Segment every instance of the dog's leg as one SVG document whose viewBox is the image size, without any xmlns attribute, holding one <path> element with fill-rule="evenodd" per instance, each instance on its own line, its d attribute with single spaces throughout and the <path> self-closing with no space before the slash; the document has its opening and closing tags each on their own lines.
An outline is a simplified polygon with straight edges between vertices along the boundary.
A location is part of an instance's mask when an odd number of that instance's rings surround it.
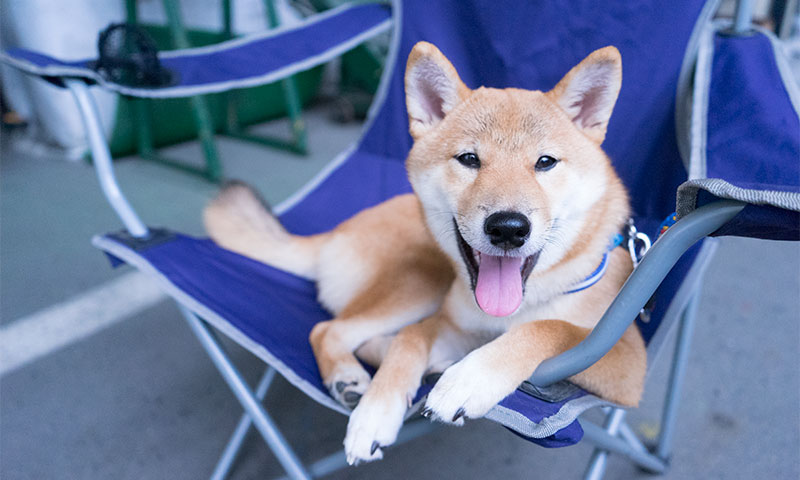
<svg viewBox="0 0 800 480">
<path fill-rule="evenodd" d="M 361 346 L 372 339 L 396 332 L 405 326 L 428 316 L 438 308 L 440 294 L 418 292 L 416 297 L 407 295 L 409 291 L 399 288 L 388 297 L 381 298 L 379 302 L 367 307 L 361 305 L 353 309 L 347 308 L 335 319 L 317 324 L 311 332 L 310 340 L 320 371 L 324 383 L 333 397 L 344 406 L 353 409 L 369 386 L 370 377 L 353 353 Z M 367 358 L 373 363 L 380 358 Z"/>
<path fill-rule="evenodd" d="M 563 352 L 576 345 L 591 331 L 560 320 L 546 320 L 517 325 L 496 339 L 473 351 L 460 361 L 445 371 L 428 397 L 426 405 L 436 420 L 462 425 L 464 418 L 482 417 L 497 403 L 515 390 L 520 383 L 528 378 L 542 361 Z M 590 368 L 570 378 L 573 382 L 605 399 L 624 405 L 636 405 L 641 395 L 646 367 L 646 352 L 642 339 L 633 325 L 625 333 L 619 342 L 609 352 Z"/>
<path fill-rule="evenodd" d="M 405 318 L 401 315 L 394 316 L 378 316 L 338 317 L 332 320 L 318 323 L 311 331 L 310 340 L 323 382 L 328 389 L 331 396 L 341 404 L 350 409 L 355 407 L 370 383 L 370 376 L 357 359 L 353 353 L 360 345 L 374 337 L 386 334 L 416 319 L 414 318 Z"/>
<path fill-rule="evenodd" d="M 349 464 L 382 459 L 382 448 L 393 444 L 402 425 L 405 414 L 420 385 L 422 377 L 431 366 L 440 368 L 446 363 L 452 364 L 461 358 L 474 346 L 473 342 L 453 326 L 439 313 L 422 321 L 403 328 L 394 338 L 369 388 L 350 417 L 344 444 Z"/>
</svg>

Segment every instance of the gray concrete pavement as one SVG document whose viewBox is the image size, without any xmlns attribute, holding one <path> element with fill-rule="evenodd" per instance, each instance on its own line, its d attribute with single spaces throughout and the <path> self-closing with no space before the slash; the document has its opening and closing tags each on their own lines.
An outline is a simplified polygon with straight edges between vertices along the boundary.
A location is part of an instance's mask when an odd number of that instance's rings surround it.
<svg viewBox="0 0 800 480">
<path fill-rule="evenodd" d="M 72 343 L 0 378 L 0 479 L 183 479 L 207 477 L 240 415 L 239 406 L 171 303 L 164 300 L 87 338 Z M 800 473 L 800 247 L 795 244 L 724 238 L 703 288 L 699 319 L 676 437 L 672 468 L 665 479 L 797 479 Z M 88 244 L 92 234 L 120 227 L 103 201 L 89 167 L 14 152 L 5 141 L 0 166 L 0 325 L 10 325 L 46 307 L 70 299 L 123 273 L 110 270 L 102 256 Z M 468 478 L 579 478 L 592 449 L 588 443 L 552 451 L 529 444 L 488 421 L 472 421 L 462 428 L 442 428 L 428 436 L 387 450 L 384 461 L 335 473 L 331 479 Z M 308 117 L 313 157 L 303 158 L 223 139 L 219 144 L 230 176 L 246 178 L 258 185 L 272 203 L 284 198 L 358 135 L 359 126 L 330 124 L 325 109 L 315 109 Z M 215 188 L 200 179 L 137 159 L 118 161 L 120 181 L 148 223 L 174 226 L 193 234 L 201 234 L 200 209 Z M 346 418 L 314 403 L 281 379 L 277 381 L 265 403 L 303 459 L 312 460 L 341 448 Z M 654 437 L 669 355 L 664 355 L 652 371 L 642 407 L 629 415 L 631 426 L 648 436 Z M 252 434 L 232 475 L 234 479 L 267 478 L 282 472 L 260 438 Z M 257 378 L 263 366 L 240 347 L 227 345 L 251 382 Z M 612 457 L 607 478 L 649 478 L 618 457 Z M 200 153 L 195 143 L 170 148 L 172 155 L 192 158 Z"/>
</svg>

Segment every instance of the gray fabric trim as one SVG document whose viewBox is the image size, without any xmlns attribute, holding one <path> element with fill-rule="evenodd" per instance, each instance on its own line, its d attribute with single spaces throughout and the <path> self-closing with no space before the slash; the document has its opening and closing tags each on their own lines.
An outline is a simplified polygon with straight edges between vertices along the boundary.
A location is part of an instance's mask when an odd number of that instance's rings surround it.
<svg viewBox="0 0 800 480">
<path fill-rule="evenodd" d="M 708 0 L 701 11 L 696 22 L 686 48 L 679 75 L 676 93 L 676 104 L 675 117 L 677 144 L 685 169 L 689 172 L 691 142 L 690 137 L 692 102 L 693 98 L 692 94 L 693 80 L 702 33 L 711 21 L 719 6 L 721 0 Z"/>
<path fill-rule="evenodd" d="M 389 29 L 393 24 L 392 19 L 388 19 L 343 43 L 338 44 L 318 55 L 259 76 L 217 83 L 194 86 L 169 87 L 157 89 L 145 89 L 128 87 L 107 81 L 100 75 L 93 71 L 86 69 L 60 66 L 54 67 L 40 67 L 29 62 L 11 57 L 4 53 L 0 53 L 0 60 L 10 65 L 26 72 L 41 76 L 70 77 L 89 79 L 109 90 L 122 94 L 143 98 L 169 98 L 184 97 L 221 92 L 236 89 L 251 87 L 274 82 L 324 63 L 328 62 L 367 40 Z"/>
<path fill-rule="evenodd" d="M 736 200 L 756 205 L 770 205 L 794 211 L 800 211 L 800 194 L 796 193 L 771 190 L 757 190 L 740 188 L 720 179 L 704 179 L 690 180 L 679 186 L 677 194 L 677 213 L 679 219 L 696 209 L 698 192 L 704 190 L 719 198 L 725 199 Z"/>
<path fill-rule="evenodd" d="M 706 161 L 707 115 L 713 56 L 714 38 L 715 30 L 712 23 L 707 23 L 700 34 L 699 46 L 693 84 L 691 116 L 689 131 L 690 139 L 689 178 L 704 178 L 706 170 Z"/>
<path fill-rule="evenodd" d="M 488 412 L 485 418 L 499 423 L 525 436 L 533 438 L 546 438 L 572 423 L 582 413 L 591 408 L 602 406 L 618 406 L 590 394 L 565 403 L 555 415 L 545 418 L 538 424 L 530 420 L 519 412 L 497 405 Z"/>
<path fill-rule="evenodd" d="M 218 330 L 274 368 L 292 384 L 317 402 L 333 410 L 349 415 L 349 411 L 328 396 L 322 393 L 313 386 L 299 376 L 262 346 L 251 339 L 219 315 L 184 292 L 163 275 L 142 257 L 132 250 L 102 236 L 96 236 L 91 240 L 94 246 L 119 258 L 151 277 L 162 289 L 176 301 L 187 308 L 212 325 Z"/>
</svg>

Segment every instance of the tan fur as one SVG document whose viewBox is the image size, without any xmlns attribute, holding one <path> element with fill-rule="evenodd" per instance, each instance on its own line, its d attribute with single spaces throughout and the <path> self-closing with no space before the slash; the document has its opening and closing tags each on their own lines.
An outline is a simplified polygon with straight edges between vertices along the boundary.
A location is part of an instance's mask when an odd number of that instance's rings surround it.
<svg viewBox="0 0 800 480">
<path fill-rule="evenodd" d="M 204 222 L 207 232 L 220 246 L 246 256 L 310 279 L 315 279 L 319 251 L 326 239 L 327 235 L 305 237 L 290 235 L 268 211 L 265 202 L 246 185 L 240 182 L 230 182 L 204 210 Z"/>
<path fill-rule="evenodd" d="M 598 50 L 574 68 L 548 93 L 515 89 L 467 88 L 447 59 L 432 45 L 422 42 L 414 47 L 407 62 L 406 87 L 410 132 L 415 141 L 405 164 L 416 195 L 400 196 L 358 214 L 328 233 L 304 238 L 287 233 L 247 188 L 226 189 L 206 210 L 206 224 L 211 237 L 224 247 L 318 281 L 319 299 L 336 317 L 313 328 L 310 338 L 324 382 L 337 400 L 350 407 L 359 402 L 349 421 L 345 447 L 350 463 L 381 458 L 381 448 L 394 442 L 410 399 L 426 372 L 444 372 L 425 403 L 434 419 L 461 424 L 464 417 L 479 417 L 518 386 L 544 360 L 575 346 L 591 331 L 632 270 L 630 259 L 622 248 L 611 252 L 606 275 L 591 288 L 569 295 L 563 294 L 597 267 L 611 237 L 620 230 L 630 215 L 626 191 L 600 147 L 621 82 L 621 59 L 613 46 Z M 538 252 L 538 262 L 526 282 L 522 304 L 511 316 L 493 317 L 477 307 L 467 268 L 458 249 L 457 230 L 471 248 L 488 255 L 505 255 L 487 240 L 483 225 L 490 213 L 511 210 L 529 217 L 532 232 L 525 244 L 509 254 L 526 258 Z M 641 396 L 646 362 L 644 343 L 634 326 L 598 363 L 570 379 L 590 392 L 625 405 L 635 405 Z M 373 364 L 381 362 L 377 374 L 371 380 L 353 355 L 362 351 Z M 481 168 L 467 168 L 455 158 L 466 151 L 478 154 Z M 543 154 L 560 160 L 554 169 L 541 172 L 533 167 Z"/>
</svg>

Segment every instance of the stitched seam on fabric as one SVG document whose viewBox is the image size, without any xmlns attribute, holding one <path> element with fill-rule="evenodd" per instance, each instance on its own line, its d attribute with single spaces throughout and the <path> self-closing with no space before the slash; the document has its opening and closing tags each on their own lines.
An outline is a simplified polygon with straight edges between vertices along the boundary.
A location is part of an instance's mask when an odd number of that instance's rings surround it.
<svg viewBox="0 0 800 480">
<path fill-rule="evenodd" d="M 800 194 L 796 193 L 771 190 L 762 190 L 746 189 L 735 186 L 721 179 L 712 178 L 706 179 L 689 180 L 678 187 L 678 218 L 681 218 L 695 209 L 698 192 L 702 189 L 720 198 L 735 200 L 757 205 L 769 205 L 800 212 Z"/>
<path fill-rule="evenodd" d="M 701 35 L 695 72 L 691 118 L 690 159 L 689 178 L 704 178 L 706 173 L 707 121 L 712 65 L 713 61 L 715 28 L 712 24 L 706 26 Z"/>
<path fill-rule="evenodd" d="M 494 406 L 484 418 L 495 421 L 523 435 L 533 438 L 545 438 L 555 433 L 569 425 L 581 414 L 590 408 L 601 406 L 616 406 L 593 395 L 588 395 L 565 403 L 556 414 L 544 418 L 538 423 L 532 421 L 520 413 L 499 405 Z"/>
<path fill-rule="evenodd" d="M 720 0 L 710 0 L 705 3 L 696 21 L 687 45 L 679 74 L 676 92 L 676 99 L 675 118 L 677 142 L 679 153 L 687 173 L 689 173 L 691 145 L 691 122 L 693 81 L 692 77 L 696 65 L 700 41 L 702 37 L 702 33 L 719 7 Z"/>
</svg>

